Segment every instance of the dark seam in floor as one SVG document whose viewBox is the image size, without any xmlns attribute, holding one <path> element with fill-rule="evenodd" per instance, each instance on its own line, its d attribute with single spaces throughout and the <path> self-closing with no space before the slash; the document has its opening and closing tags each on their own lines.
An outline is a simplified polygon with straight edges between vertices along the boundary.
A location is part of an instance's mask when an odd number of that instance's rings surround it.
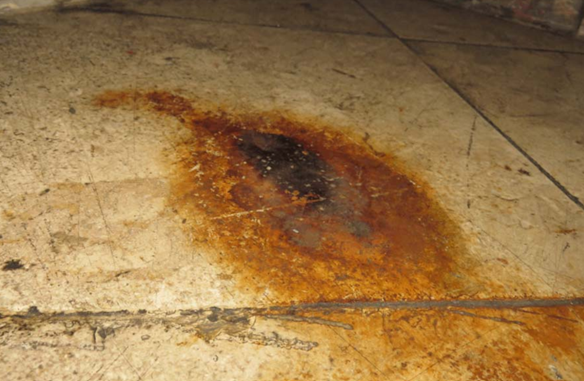
<svg viewBox="0 0 584 381">
<path fill-rule="evenodd" d="M 187 21 L 193 21 L 205 23 L 243 26 L 267 28 L 294 31 L 305 31 L 318 33 L 335 34 L 342 34 L 356 36 L 360 36 L 382 38 L 394 38 L 397 36 L 391 35 L 370 33 L 364 32 L 358 32 L 344 31 L 298 27 L 264 24 L 244 23 L 221 20 L 216 20 L 193 17 L 189 17 L 157 14 L 132 11 L 95 8 L 66 8 L 58 11 L 60 13 L 88 13 L 109 14 L 113 14 L 129 16 L 135 16 L 155 18 L 175 19 Z"/>
<path fill-rule="evenodd" d="M 584 305 L 584 297 L 579 297 L 575 298 L 549 299 L 485 299 L 453 300 L 431 300 L 409 301 L 386 301 L 354 302 L 338 303 L 334 302 L 312 303 L 307 303 L 290 306 L 274 307 L 268 308 L 271 310 L 309 310 L 313 309 L 317 310 L 328 309 L 412 309 L 441 309 L 455 307 L 473 309 L 483 308 L 500 309 L 510 309 L 534 307 L 541 307 L 580 306 Z"/>
<path fill-rule="evenodd" d="M 576 55 L 584 55 L 584 52 L 565 50 L 559 50 L 539 48 L 534 48 L 515 46 L 505 46 L 484 44 L 474 43 L 458 42 L 454 41 L 443 41 L 431 40 L 416 38 L 401 38 L 401 41 L 412 42 L 439 44 L 467 47 L 487 48 L 504 49 L 518 51 L 525 51 L 543 53 L 571 54 Z"/>
<path fill-rule="evenodd" d="M 471 101 L 468 97 L 461 92 L 455 85 L 451 83 L 439 74 L 438 70 L 429 64 L 409 45 L 408 41 L 403 39 L 392 31 L 387 25 L 376 16 L 358 0 L 352 0 L 360 6 L 376 21 L 385 29 L 396 36 L 395 38 L 399 41 L 427 67 L 466 103 L 506 140 L 530 162 L 567 197 L 581 209 L 584 210 L 584 205 L 579 198 L 574 195 L 568 190 L 540 164 L 489 118 L 475 105 Z"/>
<path fill-rule="evenodd" d="M 430 300 L 394 301 L 344 302 L 298 303 L 300 304 L 262 307 L 251 307 L 223 308 L 213 307 L 197 309 L 172 310 L 184 316 L 220 310 L 228 314 L 242 312 L 259 315 L 271 312 L 316 311 L 331 310 L 367 310 L 371 309 L 378 310 L 386 309 L 393 310 L 440 309 L 462 308 L 467 309 L 504 309 L 545 308 L 579 306 L 584 306 L 584 296 L 575 298 L 547 299 L 480 299 L 458 300 Z M 102 318 L 131 317 L 137 315 L 145 316 L 149 312 L 145 310 L 133 312 L 127 310 L 111 311 L 86 311 L 65 313 L 59 312 L 44 313 L 32 306 L 27 313 L 0 314 L 0 318 L 31 319 L 41 319 Z M 165 311 L 149 311 L 152 313 L 161 313 Z"/>
<path fill-rule="evenodd" d="M 58 11 L 61 13 L 89 13 L 112 14 L 157 18 L 164 18 L 215 24 L 219 24 L 245 26 L 278 29 L 294 31 L 306 31 L 318 33 L 341 34 L 356 36 L 374 37 L 381 38 L 398 38 L 402 41 L 442 44 L 457 46 L 463 46 L 505 49 L 520 51 L 524 51 L 550 53 L 584 55 L 584 52 L 565 50 L 559 50 L 540 48 L 535 48 L 516 46 L 506 46 L 448 41 L 439 41 L 416 38 L 401 38 L 389 28 L 383 28 L 387 34 L 381 34 L 362 32 L 343 31 L 312 28 L 249 23 L 244 23 L 221 20 L 216 20 L 201 18 L 138 12 L 134 11 L 124 10 L 106 9 L 91 7 L 63 8 Z M 565 38 L 566 36 L 551 34 L 558 37 Z M 375 18 L 378 23 L 382 22 Z M 366 12 L 370 17 L 370 13 Z"/>
<path fill-rule="evenodd" d="M 573 194 L 550 173 L 506 133 L 489 118 L 475 105 L 470 100 L 470 99 L 451 83 L 444 78 L 438 73 L 437 69 L 425 62 L 422 58 L 418 56 L 426 66 L 448 86 L 452 90 L 471 107 L 494 129 L 531 163 L 568 198 L 581 209 L 584 210 L 584 205 L 577 196 Z M 410 50 L 414 51 L 407 43 L 402 41 Z"/>
</svg>

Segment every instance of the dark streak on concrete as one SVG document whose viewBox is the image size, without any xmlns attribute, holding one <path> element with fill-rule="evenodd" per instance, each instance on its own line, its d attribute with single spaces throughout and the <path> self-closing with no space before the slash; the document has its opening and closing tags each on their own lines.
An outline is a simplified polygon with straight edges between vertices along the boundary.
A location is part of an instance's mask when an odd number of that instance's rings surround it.
<svg viewBox="0 0 584 381">
<path fill-rule="evenodd" d="M 455 307 L 471 309 L 482 308 L 505 309 L 512 309 L 534 307 L 579 306 L 584 305 L 584 297 L 578 298 L 552 299 L 484 299 L 452 300 L 430 300 L 408 301 L 381 301 L 338 303 L 313 303 L 301 304 L 290 306 L 279 306 L 269 307 L 269 311 L 292 310 L 324 310 L 347 309 L 443 309 Z"/>
<path fill-rule="evenodd" d="M 353 326 L 349 324 L 340 322 L 322 319 L 321 318 L 300 316 L 292 315 L 265 315 L 266 318 L 280 320 L 306 323 L 313 324 L 317 324 L 335 327 L 341 328 L 347 330 L 353 330 Z"/>
<path fill-rule="evenodd" d="M 527 324 L 526 323 L 519 321 L 515 320 L 511 320 L 499 317 L 480 315 L 472 313 L 466 311 L 456 310 L 448 310 L 449 313 L 452 313 L 464 316 L 483 319 L 496 321 L 499 322 L 519 325 L 523 326 Z"/>
<path fill-rule="evenodd" d="M 104 350 L 107 339 L 128 328 L 136 327 L 148 329 L 154 325 L 164 326 L 166 330 L 171 329 L 176 329 L 209 342 L 217 340 L 224 340 L 242 344 L 251 343 L 256 345 L 273 346 L 284 349 L 309 351 L 318 346 L 318 342 L 303 340 L 296 337 L 287 338 L 274 331 L 262 332 L 253 329 L 255 321 L 254 317 L 262 315 L 251 309 L 225 310 L 214 307 L 195 311 L 162 312 L 158 311 L 145 314 L 142 309 L 136 313 L 125 311 L 103 312 L 85 312 L 40 314 L 37 309 L 35 314 L 15 315 L 0 315 L 0 336 L 20 335 L 23 331 L 27 331 L 25 342 L 35 347 L 40 345 L 54 347 L 60 345 L 36 340 L 30 341 L 29 332 L 41 327 L 51 327 L 50 336 L 61 335 L 70 336 L 80 331 L 89 331 L 92 337 L 92 345 L 79 348 L 86 350 Z M 348 329 L 347 324 L 317 318 L 313 319 L 307 318 L 308 323 L 330 325 Z M 0 341 L 0 347 L 6 345 L 6 341 Z M 301 321 L 292 317 L 288 320 Z M 286 316 L 280 315 L 285 321 Z M 43 331 L 39 330 L 41 336 Z M 62 344 L 66 346 L 71 344 Z"/>
<path fill-rule="evenodd" d="M 363 141 L 367 146 L 376 156 L 380 157 L 384 157 L 386 155 L 382 152 L 380 152 L 375 149 L 371 144 L 369 141 L 370 141 L 371 137 L 369 133 L 367 132 L 365 132 L 365 134 L 363 138 Z"/>
<path fill-rule="evenodd" d="M 251 130 L 242 133 L 237 144 L 239 149 L 260 173 L 262 177 L 270 179 L 283 191 L 295 191 L 297 196 L 311 201 L 331 198 L 332 187 L 337 185 L 335 180 L 338 176 L 330 166 L 315 153 L 295 139 L 284 135 L 259 132 Z M 313 204 L 307 207 L 314 207 Z"/>
<path fill-rule="evenodd" d="M 474 140 L 474 136 L 476 129 L 476 125 L 477 117 L 475 117 L 471 130 L 470 134 L 469 141 L 466 154 L 467 158 L 469 158 L 471 154 L 472 149 Z M 467 170 L 468 168 L 468 161 L 467 163 Z"/>
<path fill-rule="evenodd" d="M 555 315 L 545 314 L 533 311 L 529 311 L 521 309 L 517 309 L 518 312 L 529 314 L 540 315 L 544 315 L 547 317 L 560 320 L 569 321 L 574 323 L 578 323 L 578 320 L 568 318 L 560 316 Z"/>
<path fill-rule="evenodd" d="M 519 173 L 527 176 L 531 176 L 530 172 L 522 168 L 521 167 L 518 171 Z"/>
<path fill-rule="evenodd" d="M 356 32 L 302 27 L 286 26 L 279 25 L 246 23 L 222 20 L 216 20 L 194 17 L 190 17 L 141 12 L 134 11 L 117 8 L 94 6 L 69 6 L 56 9 L 58 13 L 85 13 L 108 14 L 116 14 L 128 17 L 132 16 L 137 17 L 164 18 L 198 22 L 205 23 L 211 23 L 221 25 L 229 25 L 246 26 L 277 29 L 290 30 L 301 30 L 319 33 L 338 34 L 384 38 L 393 38 L 393 35 L 381 34 L 366 32 Z"/>
<path fill-rule="evenodd" d="M 537 48 L 514 46 L 507 46 L 488 44 L 484 44 L 467 42 L 445 41 L 440 41 L 417 38 L 402 38 L 401 40 L 408 42 L 418 43 L 435 44 L 456 46 L 467 47 L 482 48 L 491 49 L 498 49 L 518 51 L 525 51 L 543 53 L 564 53 L 574 55 L 584 55 L 584 52 L 573 50 L 551 49 L 541 48 Z"/>
<path fill-rule="evenodd" d="M 215 319 L 231 320 L 243 316 L 270 316 L 276 314 L 286 314 L 292 316 L 298 311 L 355 310 L 377 310 L 388 309 L 392 310 L 445 309 L 457 308 L 470 309 L 513 309 L 518 310 L 524 308 L 545 308 L 579 306 L 584 306 L 584 297 L 576 298 L 546 299 L 478 299 L 456 300 L 430 300 L 396 301 L 340 302 L 309 303 L 252 308 L 246 307 L 221 309 L 217 307 L 195 310 L 182 310 L 177 313 L 183 317 L 204 315 L 211 321 Z M 72 312 L 42 313 L 37 310 L 34 314 L 4 314 L 3 317 L 22 320 L 33 318 L 49 321 L 88 318 L 98 319 L 103 318 L 146 318 L 148 313 L 143 309 L 135 313 L 127 310 L 113 311 L 86 311 Z M 153 311 L 149 313 L 155 313 L 161 311 Z"/>
<path fill-rule="evenodd" d="M 21 269 L 25 266 L 19 261 L 21 260 L 14 260 L 12 259 L 5 262 L 2 268 L 3 271 L 12 271 Z"/>
<path fill-rule="evenodd" d="M 331 70 L 339 74 L 355 79 L 357 78 L 356 76 L 345 72 L 335 68 L 331 69 Z"/>
</svg>

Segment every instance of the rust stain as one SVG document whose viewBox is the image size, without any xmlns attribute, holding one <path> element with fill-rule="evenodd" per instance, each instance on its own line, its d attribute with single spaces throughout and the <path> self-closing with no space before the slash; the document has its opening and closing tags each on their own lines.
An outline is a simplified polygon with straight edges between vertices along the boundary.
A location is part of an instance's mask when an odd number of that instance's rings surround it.
<svg viewBox="0 0 584 381">
<path fill-rule="evenodd" d="M 355 326 L 357 330 L 353 342 L 365 343 L 369 351 L 362 349 L 365 354 L 376 360 L 377 364 L 387 364 L 386 374 L 400 373 L 406 379 L 414 379 L 424 374 L 430 379 L 459 379 L 483 381 L 500 380 L 511 380 L 518 381 L 560 379 L 551 377 L 550 370 L 556 367 L 565 375 L 582 375 L 582 369 L 578 366 L 584 358 L 584 347 L 581 338 L 584 334 L 582 323 L 577 317 L 584 309 L 580 307 L 556 307 L 552 308 L 533 308 L 522 310 L 472 309 L 467 315 L 453 314 L 447 310 L 388 311 L 382 315 L 381 325 L 384 335 L 379 335 L 374 323 L 375 315 L 369 317 L 370 323 L 361 328 L 345 314 L 344 321 Z M 385 346 L 395 350 L 379 351 Z M 512 320 L 523 324 L 508 324 Z M 340 319 L 334 316 L 329 318 Z"/>
<path fill-rule="evenodd" d="M 568 379 L 581 379 L 584 348 L 581 338 L 584 334 L 581 317 L 584 307 L 554 307 L 550 308 L 531 308 L 522 310 L 485 308 L 461 310 L 420 309 L 415 311 L 402 310 L 354 311 L 333 311 L 326 315 L 319 311 L 297 312 L 302 315 L 317 316 L 351 325 L 355 329 L 341 331 L 347 342 L 353 343 L 360 353 L 376 366 L 385 379 L 398 375 L 400 379 L 463 380 L 489 381 L 496 380 L 523 381 L 556 379 L 550 371 L 554 368 Z M 344 353 L 331 353 L 334 358 L 341 358 Z M 306 327 L 298 327 L 300 332 Z"/>
<path fill-rule="evenodd" d="M 523 321 L 524 325 L 520 327 L 509 327 L 491 335 L 491 340 L 479 345 L 474 354 L 467 353 L 461 358 L 463 363 L 454 365 L 464 365 L 472 374 L 471 379 L 484 381 L 493 380 L 538 380 L 561 379 L 558 375 L 567 371 L 571 374 L 581 374 L 582 369 L 572 368 L 570 364 L 581 364 L 584 357 L 584 349 L 581 338 L 584 334 L 581 320 L 574 320 L 574 313 L 582 308 L 556 307 L 543 309 L 535 308 L 518 311 L 499 311 L 485 310 L 485 313 L 505 316 Z"/>
<path fill-rule="evenodd" d="M 449 291 L 462 289 L 461 274 L 470 271 L 461 269 L 468 260 L 459 228 L 431 196 L 430 189 L 403 169 L 390 154 L 374 154 L 366 144 L 318 121 L 308 121 L 280 112 L 258 113 L 240 113 L 163 91 L 120 91 L 103 93 L 95 102 L 100 107 L 117 108 L 121 107 L 153 112 L 161 116 L 178 120 L 189 133 L 182 132 L 173 154 L 170 205 L 180 216 L 185 231 L 192 236 L 194 245 L 212 257 L 212 262 L 225 267 L 244 290 L 265 295 L 271 301 L 308 302 L 450 297 Z"/>
<path fill-rule="evenodd" d="M 576 233 L 576 229 L 562 228 L 560 228 L 555 231 L 557 234 L 568 235 L 575 233 Z"/>
<path fill-rule="evenodd" d="M 527 331 L 532 338 L 539 343 L 555 351 L 560 351 L 566 354 L 579 353 L 581 359 L 584 355 L 584 346 L 582 342 L 582 338 L 584 334 L 581 321 L 573 318 L 577 317 L 571 311 L 580 311 L 583 309 L 572 309 L 568 307 L 557 307 L 553 309 L 529 309 L 532 313 Z"/>
</svg>

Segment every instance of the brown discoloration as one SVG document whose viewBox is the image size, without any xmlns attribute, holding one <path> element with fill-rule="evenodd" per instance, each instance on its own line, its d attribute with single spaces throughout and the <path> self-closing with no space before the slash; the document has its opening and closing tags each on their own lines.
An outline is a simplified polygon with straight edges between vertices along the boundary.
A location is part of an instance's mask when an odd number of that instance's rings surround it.
<svg viewBox="0 0 584 381">
<path fill-rule="evenodd" d="M 530 325 L 526 330 L 533 339 L 549 348 L 555 352 L 561 352 L 565 354 L 579 353 L 580 357 L 584 357 L 584 346 L 582 340 L 584 333 L 582 322 L 575 319 L 572 310 L 583 310 L 581 309 L 573 309 L 566 307 L 557 307 L 553 309 L 531 309 L 530 311 L 538 314 L 530 316 Z"/>
<path fill-rule="evenodd" d="M 556 230 L 556 232 L 557 234 L 568 235 L 572 234 L 576 232 L 576 229 L 562 228 L 560 228 Z"/>
<path fill-rule="evenodd" d="M 443 380 L 475 380 L 480 381 L 503 380 L 515 381 L 536 380 L 548 380 L 549 364 L 555 364 L 563 373 L 580 375 L 582 371 L 578 367 L 570 368 L 570 364 L 581 364 L 584 357 L 584 347 L 580 339 L 584 333 L 581 320 L 558 320 L 555 315 L 575 317 L 584 311 L 583 307 L 553 307 L 549 308 L 532 308 L 520 311 L 483 308 L 455 310 L 421 309 L 415 311 L 399 310 L 357 311 L 337 311 L 321 316 L 350 325 L 355 329 L 339 331 L 360 353 L 378 367 L 378 371 L 389 378 Z M 313 318 L 320 315 L 315 310 L 299 314 L 309 314 Z"/>
<path fill-rule="evenodd" d="M 193 239 L 195 245 L 214 257 L 213 262 L 232 270 L 243 288 L 280 301 L 297 302 L 366 300 L 452 296 L 447 291 L 461 289 L 460 276 L 463 261 L 468 263 L 460 232 L 456 225 L 431 197 L 429 188 L 403 170 L 390 155 L 377 156 L 365 145 L 322 123 L 301 121 L 296 117 L 287 117 L 281 112 L 240 114 L 162 91 L 147 92 L 108 92 L 97 98 L 96 104 L 103 107 L 132 107 L 175 118 L 191 132 L 176 145 L 172 165 L 170 206 L 180 214 L 181 225 Z"/>
<path fill-rule="evenodd" d="M 582 329 L 582 321 L 575 320 L 572 313 L 581 310 L 581 308 L 558 307 L 546 309 L 535 308 L 523 311 L 484 311 L 487 313 L 523 321 L 523 325 L 519 327 L 494 328 L 484 342 L 476 346 L 474 353 L 468 353 L 461 357 L 462 362 L 451 365 L 464 365 L 472 375 L 470 379 L 483 381 L 494 380 L 546 380 L 558 378 L 550 378 L 550 365 L 554 365 L 564 370 L 580 372 L 576 369 L 570 369 L 570 364 L 581 364 L 584 357 L 584 347 L 580 338 L 584 333 Z"/>
</svg>

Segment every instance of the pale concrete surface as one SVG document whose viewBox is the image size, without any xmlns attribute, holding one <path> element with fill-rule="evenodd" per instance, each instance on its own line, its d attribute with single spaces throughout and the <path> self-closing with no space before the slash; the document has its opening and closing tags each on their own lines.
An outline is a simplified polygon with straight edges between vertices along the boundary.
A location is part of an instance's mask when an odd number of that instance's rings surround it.
<svg viewBox="0 0 584 381">
<path fill-rule="evenodd" d="M 573 34 L 581 21 L 582 15 L 581 13 L 583 4 L 582 0 L 554 0 L 542 2 L 537 0 L 516 1 L 512 0 L 439 0 L 442 2 L 491 15 L 517 21 L 527 25 L 532 25 L 536 27 L 542 27 L 548 30 L 558 31 Z"/>
<path fill-rule="evenodd" d="M 528 28 L 511 22 L 486 16 L 425 0 L 365 0 L 361 2 L 369 8 L 377 17 L 388 25 L 394 33 L 404 39 L 486 45 L 493 46 L 526 48 L 573 52 L 584 52 L 584 43 L 579 41 Z"/>
<path fill-rule="evenodd" d="M 65 3 L 69 5 L 76 3 L 79 3 L 83 0 L 68 0 L 64 1 L 54 0 L 0 0 L 0 14 L 28 11 L 35 10 L 57 6 Z"/>
<path fill-rule="evenodd" d="M 411 43 L 417 52 L 448 81 L 461 91 L 491 119 L 522 147 L 529 152 L 563 184 L 572 193 L 580 199 L 584 199 L 584 132 L 581 127 L 584 116 L 582 91 L 584 56 L 564 53 L 536 52 L 489 48 L 454 46 L 447 47 L 421 43 Z"/>
<path fill-rule="evenodd" d="M 271 2 L 203 3 L 168 2 L 168 7 L 153 2 L 101 4 L 86 8 L 16 15 L 1 22 L 0 56 L 4 57 L 0 80 L 0 210 L 0 258 L 4 271 L 0 271 L 0 378 L 11 380 L 97 379 L 318 380 L 326 379 L 507 380 L 579 379 L 583 377 L 584 265 L 581 259 L 584 210 L 565 194 L 580 195 L 582 170 L 568 160 L 582 160 L 578 134 L 581 56 L 483 47 L 452 47 L 448 31 L 443 43 L 422 44 L 402 40 L 397 27 L 383 18 L 396 3 L 383 7 L 338 0 L 318 2 L 285 2 L 281 9 Z M 409 179 L 412 188 L 444 216 L 447 265 L 414 250 L 392 262 L 392 255 L 379 259 L 370 250 L 376 243 L 347 244 L 306 262 L 311 247 L 290 245 L 283 234 L 270 241 L 270 219 L 226 198 L 215 204 L 204 185 L 193 189 L 189 183 L 208 178 L 215 168 L 235 170 L 225 150 L 195 127 L 218 110 L 238 121 L 249 115 L 285 115 L 328 137 L 345 136 L 371 168 L 394 168 Z M 507 88 L 529 93 L 517 107 L 531 115 L 533 107 L 553 113 L 529 116 L 539 132 L 499 110 L 489 110 L 493 99 L 512 105 L 516 98 L 500 98 Z M 395 218 L 385 196 L 394 192 L 390 183 L 364 195 L 376 216 Z M 228 233 L 253 222 L 258 230 L 243 230 L 241 241 L 250 247 L 233 245 Z M 531 69 L 516 85 L 517 75 L 498 73 L 517 69 L 515 61 Z M 540 40 L 541 32 L 521 29 L 521 41 Z M 476 107 L 519 145 L 519 150 L 476 111 Z M 500 21 L 484 17 L 485 28 L 497 28 Z M 455 62 L 457 70 L 445 70 L 440 63 Z M 467 82 L 487 88 L 474 94 Z M 263 242 L 263 251 L 254 250 L 254 242 Z M 505 50 L 508 61 L 496 60 Z M 519 48 L 538 46 L 522 41 Z M 421 5 L 420 18 L 429 17 Z M 304 238 L 311 232 L 294 230 Z M 554 128 L 544 126 L 551 116 Z"/>
</svg>

